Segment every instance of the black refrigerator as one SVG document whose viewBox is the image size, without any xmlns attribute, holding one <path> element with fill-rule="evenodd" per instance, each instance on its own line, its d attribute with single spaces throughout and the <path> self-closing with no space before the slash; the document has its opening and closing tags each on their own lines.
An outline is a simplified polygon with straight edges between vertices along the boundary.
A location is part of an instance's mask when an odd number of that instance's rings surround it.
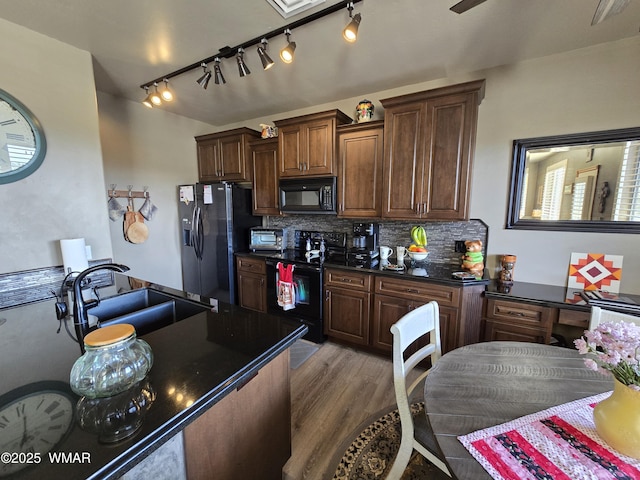
<svg viewBox="0 0 640 480">
<path fill-rule="evenodd" d="M 178 190 L 183 286 L 184 291 L 209 297 L 237 305 L 236 281 L 234 252 L 249 250 L 249 228 L 262 225 L 262 217 L 252 215 L 252 200 L 251 189 L 240 185 L 227 183 L 217 183 L 207 184 L 198 183 L 189 185 L 179 185 Z"/>
</svg>

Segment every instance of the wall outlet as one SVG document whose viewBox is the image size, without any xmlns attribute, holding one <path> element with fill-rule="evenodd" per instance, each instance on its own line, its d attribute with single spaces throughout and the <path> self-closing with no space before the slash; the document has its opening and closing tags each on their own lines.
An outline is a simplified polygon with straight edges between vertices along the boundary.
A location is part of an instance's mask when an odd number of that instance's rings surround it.
<svg viewBox="0 0 640 480">
<path fill-rule="evenodd" d="M 456 240 L 455 243 L 455 247 L 454 251 L 457 252 L 462 253 L 466 252 L 466 248 L 465 243 L 463 240 Z"/>
</svg>

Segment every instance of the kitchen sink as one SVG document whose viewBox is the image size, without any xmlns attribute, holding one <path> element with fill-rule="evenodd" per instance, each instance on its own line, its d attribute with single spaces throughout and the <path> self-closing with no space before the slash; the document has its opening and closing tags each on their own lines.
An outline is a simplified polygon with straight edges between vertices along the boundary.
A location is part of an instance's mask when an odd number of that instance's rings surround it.
<svg viewBox="0 0 640 480">
<path fill-rule="evenodd" d="M 88 309 L 88 314 L 97 318 L 98 327 L 102 327 L 115 324 L 128 323 L 135 327 L 137 335 L 142 335 L 209 310 L 210 308 L 204 305 L 180 298 L 153 289 L 145 288 L 107 298 L 101 299 L 98 306 Z"/>
</svg>

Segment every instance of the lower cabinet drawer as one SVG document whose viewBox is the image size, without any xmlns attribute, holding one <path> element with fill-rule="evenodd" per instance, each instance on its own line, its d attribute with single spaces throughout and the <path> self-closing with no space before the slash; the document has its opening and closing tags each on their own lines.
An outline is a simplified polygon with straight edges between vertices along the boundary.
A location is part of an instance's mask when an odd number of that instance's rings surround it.
<svg viewBox="0 0 640 480">
<path fill-rule="evenodd" d="M 372 284 L 372 275 L 355 272 L 346 270 L 325 268 L 324 273 L 324 283 L 325 287 L 335 287 L 351 289 L 369 292 Z"/>
<path fill-rule="evenodd" d="M 558 316 L 558 323 L 561 324 L 579 327 L 584 329 L 588 329 L 590 321 L 590 312 L 586 312 L 573 310 L 564 309 L 560 308 Z"/>
<path fill-rule="evenodd" d="M 489 320 L 497 320 L 503 322 L 511 323 L 550 330 L 557 314 L 557 309 L 551 307 L 547 307 L 523 303 L 492 299 L 487 300 L 486 318 Z"/>
<path fill-rule="evenodd" d="M 550 343 L 553 324 L 557 320 L 558 309 L 554 308 L 513 301 L 509 301 L 490 298 L 486 302 L 485 319 L 485 340 L 490 341 L 500 340 L 509 341 L 520 341 L 542 343 Z"/>
<path fill-rule="evenodd" d="M 485 341 L 514 341 L 538 343 L 549 343 L 549 336 L 546 331 L 533 328 L 527 328 L 520 325 L 516 325 L 498 322 L 487 321 L 485 329 Z"/>
<path fill-rule="evenodd" d="M 458 307 L 460 296 L 460 287 L 450 287 L 432 283 L 418 282 L 382 276 L 376 276 L 375 281 L 375 293 L 395 296 L 418 301 L 422 303 L 427 303 L 430 301 L 437 301 L 440 306 L 447 306 Z"/>
<path fill-rule="evenodd" d="M 238 256 L 237 259 L 237 266 L 238 270 L 251 273 L 262 274 L 266 274 L 266 265 L 264 260 L 258 259 L 251 257 L 242 257 Z"/>
</svg>

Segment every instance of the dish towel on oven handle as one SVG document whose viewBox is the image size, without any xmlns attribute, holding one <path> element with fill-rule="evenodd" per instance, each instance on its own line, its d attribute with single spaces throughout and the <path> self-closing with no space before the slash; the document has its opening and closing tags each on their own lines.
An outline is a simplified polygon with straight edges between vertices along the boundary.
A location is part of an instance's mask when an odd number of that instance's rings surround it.
<svg viewBox="0 0 640 480">
<path fill-rule="evenodd" d="M 279 262 L 277 264 L 279 279 L 278 278 L 277 293 L 278 305 L 282 307 L 286 311 L 295 308 L 295 289 L 293 281 L 293 274 L 294 266 L 293 264 L 285 265 Z"/>
</svg>

